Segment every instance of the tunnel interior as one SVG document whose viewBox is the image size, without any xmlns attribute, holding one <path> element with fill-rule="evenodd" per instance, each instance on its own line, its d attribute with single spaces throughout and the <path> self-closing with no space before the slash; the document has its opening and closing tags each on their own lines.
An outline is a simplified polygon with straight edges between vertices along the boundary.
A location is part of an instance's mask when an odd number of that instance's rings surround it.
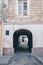
<svg viewBox="0 0 43 65">
<path fill-rule="evenodd" d="M 25 29 L 20 29 L 16 31 L 15 31 L 13 35 L 13 44 L 14 52 L 21 51 L 27 51 L 31 53 L 32 53 L 32 49 L 33 45 L 32 40 L 32 33 L 29 31 Z"/>
</svg>

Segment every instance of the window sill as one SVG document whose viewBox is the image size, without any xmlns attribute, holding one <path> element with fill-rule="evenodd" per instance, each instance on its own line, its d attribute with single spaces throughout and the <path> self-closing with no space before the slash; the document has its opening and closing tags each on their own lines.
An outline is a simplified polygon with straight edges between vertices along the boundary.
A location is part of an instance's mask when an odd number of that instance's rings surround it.
<svg viewBox="0 0 43 65">
<path fill-rule="evenodd" d="M 26 19 L 31 17 L 29 15 L 25 16 L 17 16 L 17 15 L 14 17 L 19 19 L 20 18 L 26 18 Z"/>
</svg>

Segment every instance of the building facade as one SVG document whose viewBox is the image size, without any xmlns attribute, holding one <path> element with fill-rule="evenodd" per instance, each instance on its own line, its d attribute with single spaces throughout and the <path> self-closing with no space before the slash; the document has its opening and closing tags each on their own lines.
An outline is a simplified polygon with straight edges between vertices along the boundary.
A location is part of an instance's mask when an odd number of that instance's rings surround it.
<svg viewBox="0 0 43 65">
<path fill-rule="evenodd" d="M 28 41 L 29 39 L 31 44 L 32 42 L 32 51 L 33 55 L 35 53 L 43 53 L 43 0 L 3 0 L 5 1 L 1 0 L 3 1 L 0 0 L 0 3 L 1 7 L 0 5 L 1 10 L 0 8 L 1 12 L 0 10 L 1 15 L 0 19 L 1 17 L 0 22 L 1 22 L 0 25 L 0 38 L 1 36 L 0 41 L 0 53 L 1 55 L 6 54 L 4 55 L 14 54 L 14 51 L 15 47 L 14 46 L 16 38 L 15 39 L 16 35 L 15 37 L 14 35 L 16 32 L 18 36 L 21 36 L 22 39 L 24 36 L 25 40 L 27 37 L 25 35 L 29 36 L 28 37 Z M 31 36 L 30 31 L 32 33 L 32 37 L 30 39 L 29 37 Z M 27 29 L 28 33 L 26 33 L 26 31 Z M 25 29 L 25 33 L 24 31 Z M 18 32 L 19 30 L 19 34 Z M 18 37 L 19 38 L 21 37 Z M 17 41 L 16 42 L 17 44 Z"/>
</svg>

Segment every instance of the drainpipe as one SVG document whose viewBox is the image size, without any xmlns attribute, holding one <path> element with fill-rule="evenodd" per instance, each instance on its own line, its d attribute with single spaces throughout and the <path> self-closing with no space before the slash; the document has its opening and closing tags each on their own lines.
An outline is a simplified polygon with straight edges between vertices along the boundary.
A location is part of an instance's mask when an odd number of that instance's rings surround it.
<svg viewBox="0 0 43 65">
<path fill-rule="evenodd" d="M 2 0 L 2 46 L 1 55 L 3 55 L 3 28 L 4 16 L 4 0 Z"/>
</svg>

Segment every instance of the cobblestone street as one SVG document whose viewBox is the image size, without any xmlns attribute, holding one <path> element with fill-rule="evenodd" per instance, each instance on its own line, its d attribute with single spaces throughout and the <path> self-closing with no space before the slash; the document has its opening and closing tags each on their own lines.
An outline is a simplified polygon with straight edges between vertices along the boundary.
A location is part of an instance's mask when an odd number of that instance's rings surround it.
<svg viewBox="0 0 43 65">
<path fill-rule="evenodd" d="M 28 53 L 24 52 L 16 52 L 14 56 L 13 55 L 8 64 L 9 65 L 43 65 L 43 64 L 42 64 L 36 59 L 35 58 L 35 57 L 27 52 Z"/>
</svg>

